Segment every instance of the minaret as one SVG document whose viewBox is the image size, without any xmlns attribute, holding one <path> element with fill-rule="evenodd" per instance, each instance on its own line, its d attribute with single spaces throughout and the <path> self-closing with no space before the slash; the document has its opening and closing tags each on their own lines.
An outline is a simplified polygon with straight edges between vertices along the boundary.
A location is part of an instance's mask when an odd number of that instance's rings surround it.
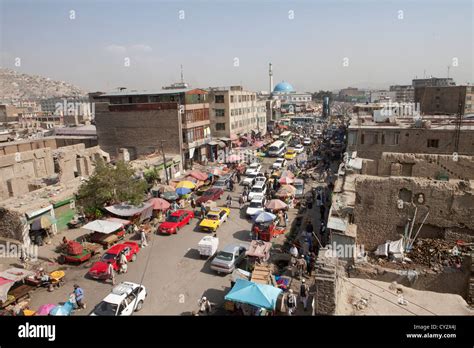
<svg viewBox="0 0 474 348">
<path fill-rule="evenodd" d="M 269 82 L 270 86 L 269 86 L 270 88 L 269 93 L 271 94 L 273 91 L 273 76 L 272 67 L 272 63 L 269 63 Z"/>
</svg>

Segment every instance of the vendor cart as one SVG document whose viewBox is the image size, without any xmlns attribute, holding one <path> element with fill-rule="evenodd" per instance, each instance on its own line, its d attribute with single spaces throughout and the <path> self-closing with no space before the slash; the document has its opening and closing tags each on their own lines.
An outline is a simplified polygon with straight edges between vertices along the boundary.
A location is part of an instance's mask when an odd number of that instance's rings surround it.
<svg viewBox="0 0 474 348">
<path fill-rule="evenodd" d="M 102 245 L 104 249 L 108 249 L 112 245 L 116 243 L 120 240 L 124 238 L 125 232 L 124 225 L 121 223 L 113 221 L 101 220 L 95 220 L 82 227 L 88 230 L 93 231 L 89 236 L 89 242 L 96 243 Z"/>
<path fill-rule="evenodd" d="M 93 253 L 91 250 L 85 248 L 79 243 L 75 241 L 68 241 L 60 250 L 60 255 L 58 259 L 58 263 L 61 264 L 67 263 L 72 264 L 80 264 L 88 260 L 92 257 Z"/>
<path fill-rule="evenodd" d="M 251 263 L 256 263 L 256 262 L 260 263 L 267 262 L 270 258 L 270 252 L 272 245 L 270 242 L 266 242 L 262 240 L 253 240 L 250 245 L 248 250 L 246 251 L 246 255 Z"/>
<path fill-rule="evenodd" d="M 270 222 L 258 223 L 254 223 L 252 227 L 252 233 L 254 237 L 255 235 L 255 239 L 261 240 L 267 242 L 271 242 L 272 238 L 277 234 L 275 222 L 271 221 Z"/>
<path fill-rule="evenodd" d="M 209 258 L 213 256 L 216 252 L 218 248 L 219 242 L 219 238 L 210 236 L 206 236 L 202 238 L 198 244 L 198 248 L 200 255 L 201 258 Z"/>
</svg>

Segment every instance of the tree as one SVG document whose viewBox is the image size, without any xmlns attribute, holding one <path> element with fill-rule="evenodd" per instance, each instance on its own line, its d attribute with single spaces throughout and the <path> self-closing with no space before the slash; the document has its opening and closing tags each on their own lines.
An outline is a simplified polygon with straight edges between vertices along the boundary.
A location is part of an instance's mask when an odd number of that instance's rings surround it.
<svg viewBox="0 0 474 348">
<path fill-rule="evenodd" d="M 331 100 L 333 99 L 333 95 L 332 92 L 328 91 L 319 90 L 321 91 L 313 93 L 312 94 L 312 99 L 315 100 L 323 100 L 323 98 L 327 96 Z"/>
<path fill-rule="evenodd" d="M 96 162 L 96 166 L 94 174 L 85 182 L 80 186 L 77 196 L 77 201 L 79 205 L 83 207 L 86 214 L 96 216 L 100 215 L 100 211 L 104 206 L 124 202 L 128 202 L 132 204 L 138 204 L 143 202 L 147 188 L 147 184 L 144 180 L 135 178 L 135 173 L 129 164 L 122 161 L 117 162 L 115 166 L 105 162 L 101 159 Z"/>
</svg>

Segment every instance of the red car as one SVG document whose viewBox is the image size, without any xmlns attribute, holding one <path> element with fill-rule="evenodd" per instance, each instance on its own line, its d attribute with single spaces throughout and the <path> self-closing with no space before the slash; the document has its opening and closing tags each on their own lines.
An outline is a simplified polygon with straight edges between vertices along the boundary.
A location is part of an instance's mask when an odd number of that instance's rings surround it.
<svg viewBox="0 0 474 348">
<path fill-rule="evenodd" d="M 224 190 L 219 188 L 210 188 L 210 189 L 206 191 L 197 199 L 196 203 L 200 205 L 201 204 L 206 202 L 210 200 L 215 201 L 216 201 L 224 194 Z"/>
<path fill-rule="evenodd" d="M 176 234 L 180 228 L 190 223 L 191 219 L 194 218 L 194 212 L 186 210 L 178 210 L 172 213 L 158 228 L 158 232 L 166 234 Z"/>
<path fill-rule="evenodd" d="M 119 270 L 118 259 L 118 255 L 124 250 L 127 260 L 132 262 L 136 260 L 137 254 L 140 249 L 138 243 L 134 242 L 128 242 L 128 241 L 120 244 L 117 244 L 112 247 L 102 256 L 101 260 L 93 264 L 88 273 L 89 276 L 94 279 L 106 279 L 107 277 L 108 262 L 112 260 L 112 265 L 115 271 Z"/>
</svg>

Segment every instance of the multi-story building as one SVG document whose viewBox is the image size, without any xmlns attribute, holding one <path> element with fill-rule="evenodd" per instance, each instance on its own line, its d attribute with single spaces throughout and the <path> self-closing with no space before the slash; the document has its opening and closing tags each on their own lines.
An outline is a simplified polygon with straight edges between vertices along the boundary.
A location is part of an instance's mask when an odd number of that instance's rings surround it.
<svg viewBox="0 0 474 348">
<path fill-rule="evenodd" d="M 201 89 L 182 89 L 151 91 L 130 91 L 123 89 L 117 92 L 101 94 L 95 93 L 91 98 L 95 102 L 96 116 L 95 116 L 99 145 L 113 157 L 117 158 L 123 149 L 127 149 L 131 159 L 135 159 L 141 156 L 161 151 L 162 140 L 165 154 L 180 154 L 185 167 L 189 168 L 194 161 L 201 162 L 208 158 L 208 144 L 211 139 L 208 92 Z"/>
<path fill-rule="evenodd" d="M 371 90 L 370 93 L 370 101 L 371 103 L 378 102 L 391 101 L 395 101 L 396 94 L 392 91 L 382 90 Z"/>
<path fill-rule="evenodd" d="M 419 87 L 415 88 L 415 102 L 420 104 L 421 114 L 458 114 L 465 115 L 474 113 L 474 87 L 470 86 L 451 86 L 447 87 Z"/>
<path fill-rule="evenodd" d="M 393 117 L 385 122 L 375 122 L 374 116 L 358 116 L 352 119 L 348 129 L 348 142 L 347 151 L 356 152 L 359 157 L 370 159 L 378 159 L 383 152 L 393 152 L 417 154 L 419 153 L 451 155 L 455 154 L 473 156 L 474 150 L 472 140 L 474 136 L 474 120 L 463 120 L 458 130 L 456 126 L 456 117 L 447 115 L 439 116 L 430 115 L 421 117 Z M 458 137 L 458 143 L 454 140 Z"/>
<path fill-rule="evenodd" d="M 392 101 L 401 103 L 399 102 L 407 103 L 414 102 L 414 87 L 411 85 L 392 85 L 389 90 L 395 93 L 394 99 Z"/>
<path fill-rule="evenodd" d="M 266 100 L 258 100 L 256 92 L 244 90 L 242 86 L 225 87 L 211 88 L 210 93 L 210 109 L 211 131 L 212 135 L 216 137 L 224 137 L 234 139 L 240 136 L 259 133 L 263 135 L 266 133 Z"/>
<path fill-rule="evenodd" d="M 93 118 L 94 110 L 94 106 L 88 101 L 91 100 L 87 97 L 57 97 L 40 100 L 41 107 L 41 111 L 46 115 L 65 116 L 81 116 L 81 118 L 85 120 L 89 120 Z"/>
<path fill-rule="evenodd" d="M 443 78 L 429 77 L 431 78 L 415 79 L 412 80 L 412 84 L 414 88 L 421 87 L 440 87 L 455 86 L 455 81 L 451 78 Z"/>
<path fill-rule="evenodd" d="M 363 102 L 367 101 L 369 98 L 365 90 L 360 90 L 357 88 L 349 87 L 340 90 L 338 95 L 338 99 L 342 101 L 357 102 Z"/>
</svg>

